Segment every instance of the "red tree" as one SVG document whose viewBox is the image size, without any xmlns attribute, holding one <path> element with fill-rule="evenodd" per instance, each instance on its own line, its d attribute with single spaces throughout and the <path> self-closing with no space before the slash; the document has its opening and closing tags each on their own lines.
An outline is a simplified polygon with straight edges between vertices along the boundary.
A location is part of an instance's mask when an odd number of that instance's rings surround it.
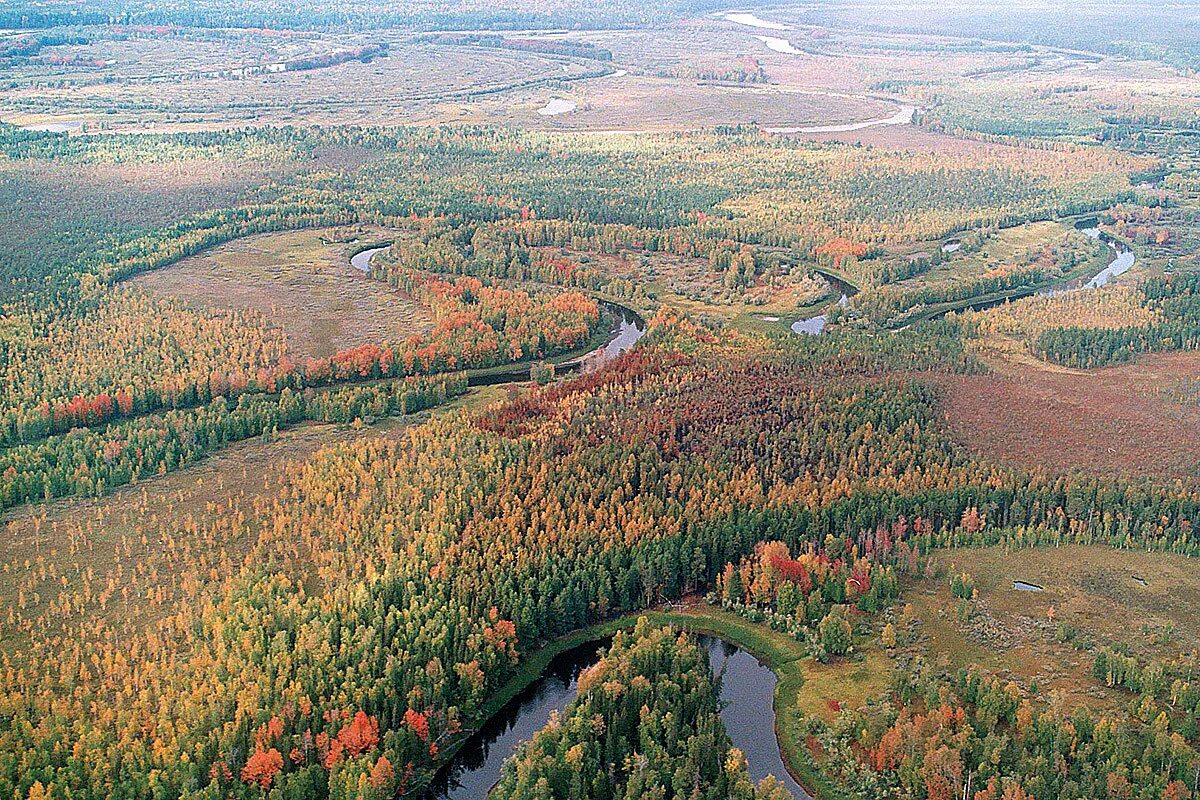
<svg viewBox="0 0 1200 800">
<path fill-rule="evenodd" d="M 265 751 L 260 750 L 251 755 L 241 773 L 241 777 L 244 782 L 257 784 L 264 790 L 269 789 L 275 776 L 283 768 L 283 756 L 275 747 L 269 750 Z"/>
</svg>

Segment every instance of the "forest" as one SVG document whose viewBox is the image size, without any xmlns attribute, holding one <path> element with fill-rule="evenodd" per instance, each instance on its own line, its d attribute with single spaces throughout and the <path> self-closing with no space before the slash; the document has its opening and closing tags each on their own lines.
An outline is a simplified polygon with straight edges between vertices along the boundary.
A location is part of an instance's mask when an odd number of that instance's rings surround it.
<svg viewBox="0 0 1200 800">
<path fill-rule="evenodd" d="M 1041 13 L 1008 3 L 991 15 L 921 3 L 909 20 L 885 2 L 741 9 L 710 2 L 287 4 L 241 0 L 159 3 L 15 4 L 0 20 L 0 484 L 0 799 L 389 800 L 393 798 L 747 800 L 1184 800 L 1200 796 L 1200 461 L 1200 158 L 1194 134 L 1194 47 L 1140 24 L 1141 0 L 1093 13 L 1129 22 L 1119 44 L 1045 25 Z M 86 87 L 108 103 L 158 102 L 210 80 L 240 99 L 214 117 L 111 130 L 38 108 L 37 93 Z M 284 119 L 234 124 L 277 87 L 389 82 L 399 64 L 411 73 L 413 97 L 366 103 L 405 117 L 388 125 L 353 103 L 295 98 Z M 856 114 L 778 128 L 726 113 L 726 102 L 777 102 L 861 105 Z M 578 122 L 643 92 L 682 117 L 677 125 Z M 702 125 L 678 109 L 682 90 L 712 98 Z M 370 312 L 403 322 L 332 335 L 328 319 L 354 326 Z M 312 337 L 340 345 L 305 350 L 294 329 L 310 315 Z M 549 63 L 554 77 L 502 75 Z"/>
</svg>

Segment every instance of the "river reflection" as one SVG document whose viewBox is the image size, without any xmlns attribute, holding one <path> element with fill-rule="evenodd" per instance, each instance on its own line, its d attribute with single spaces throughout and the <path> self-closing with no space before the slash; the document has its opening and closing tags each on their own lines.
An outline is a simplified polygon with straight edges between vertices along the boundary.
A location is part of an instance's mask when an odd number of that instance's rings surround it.
<svg viewBox="0 0 1200 800">
<path fill-rule="evenodd" d="M 514 751 L 545 725 L 554 711 L 562 712 L 576 696 L 579 674 L 598 661 L 600 648 L 608 646 L 610 639 L 581 645 L 556 656 L 540 678 L 519 694 L 467 741 L 424 792 L 424 800 L 483 800 L 501 777 L 503 764 Z M 756 781 L 774 774 L 798 800 L 812 800 L 785 769 L 774 730 L 774 691 L 777 680 L 773 672 L 749 653 L 716 637 L 698 634 L 697 641 L 707 652 L 712 673 L 720 682 L 721 716 L 735 747 L 745 752 L 751 777 Z"/>
<path fill-rule="evenodd" d="M 607 639 L 583 644 L 557 656 L 538 680 L 519 694 L 467 741 L 447 766 L 441 770 L 424 795 L 427 800 L 482 800 L 499 780 L 503 764 L 519 744 L 528 740 L 547 723 L 553 711 L 562 712 L 576 696 L 578 677 L 583 670 L 597 662 L 599 649 L 608 645 Z"/>
<path fill-rule="evenodd" d="M 774 693 L 777 679 L 774 673 L 751 654 L 719 638 L 701 634 L 697 640 L 708 650 L 710 666 L 714 675 L 720 678 L 721 717 L 735 747 L 745 753 L 751 778 L 756 782 L 773 774 L 797 799 L 810 800 L 810 796 L 792 777 L 784 765 L 775 731 Z"/>
</svg>

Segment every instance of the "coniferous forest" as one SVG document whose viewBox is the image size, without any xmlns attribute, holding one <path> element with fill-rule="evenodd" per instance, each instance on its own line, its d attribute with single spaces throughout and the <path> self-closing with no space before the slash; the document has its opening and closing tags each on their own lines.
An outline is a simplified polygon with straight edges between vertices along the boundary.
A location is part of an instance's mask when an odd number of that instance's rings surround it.
<svg viewBox="0 0 1200 800">
<path fill-rule="evenodd" d="M 1200 798 L 1200 93 L 1199 10 L 1135 0 L 949 6 L 932 0 L 736 6 L 722 2 L 325 0 L 302 7 L 273 0 L 16 0 L 0 17 L 0 800 L 484 800 L 1186 800 Z"/>
</svg>

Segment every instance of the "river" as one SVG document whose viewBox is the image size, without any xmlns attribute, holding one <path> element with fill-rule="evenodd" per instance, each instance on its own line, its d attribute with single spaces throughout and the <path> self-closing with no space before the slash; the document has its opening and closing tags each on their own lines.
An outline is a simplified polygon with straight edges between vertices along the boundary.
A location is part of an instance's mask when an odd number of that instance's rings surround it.
<svg viewBox="0 0 1200 800">
<path fill-rule="evenodd" d="M 729 21 L 748 26 L 762 29 L 773 30 L 791 30 L 788 26 L 761 19 L 752 13 L 742 12 L 732 12 L 724 14 L 724 18 Z"/>
<path fill-rule="evenodd" d="M 644 319 L 633 310 L 613 302 L 601 300 L 600 304 L 605 312 L 615 321 L 608 338 L 602 346 L 557 365 L 555 370 L 560 373 L 586 369 L 597 365 L 630 349 L 645 335 L 647 328 Z M 528 365 L 513 364 L 513 372 L 483 373 L 471 376 L 469 385 L 488 385 L 529 379 Z M 371 261 L 375 254 L 388 250 L 391 244 L 384 244 L 359 251 L 350 258 L 350 265 L 359 271 L 369 275 L 371 271 Z"/>
<path fill-rule="evenodd" d="M 483 800 L 500 778 L 503 764 L 517 747 L 545 725 L 553 711 L 562 712 L 576 697 L 579 674 L 599 660 L 598 650 L 609 642 L 600 640 L 575 647 L 557 656 L 538 679 L 518 695 L 476 732 L 441 770 L 424 794 L 425 800 Z M 774 691 L 777 680 L 773 672 L 745 650 L 713 636 L 697 635 L 697 642 L 708 651 L 710 669 L 720 680 L 721 716 L 735 747 L 745 752 L 751 777 L 757 781 L 769 774 L 776 775 L 798 800 L 812 800 L 785 769 L 774 730 Z"/>
<path fill-rule="evenodd" d="M 956 309 L 984 310 L 1032 294 L 1048 297 L 1079 291 L 1100 288 L 1131 269 L 1136 262 L 1136 255 L 1127 245 L 1102 233 L 1095 218 L 1078 223 L 1075 228 L 1091 239 L 1105 242 L 1114 254 L 1104 268 L 1089 278 L 1077 278 L 1050 286 L 1039 290 L 983 299 Z M 818 335 L 826 331 L 827 313 L 821 315 L 795 320 L 790 329 L 797 334 Z M 839 305 L 846 306 L 856 290 L 831 275 L 820 273 L 837 289 L 843 291 Z M 954 252 L 962 246 L 960 240 L 952 240 L 941 246 L 944 252 Z M 945 315 L 948 310 L 928 316 L 932 319 Z"/>
<path fill-rule="evenodd" d="M 787 40 L 782 38 L 760 35 L 756 35 L 754 38 L 764 43 L 770 49 L 776 52 L 793 55 L 802 55 L 804 52 L 796 48 Z"/>
<path fill-rule="evenodd" d="M 761 128 L 764 132 L 772 134 L 808 134 L 852 132 L 874 127 L 912 124 L 917 108 L 909 106 L 901 106 L 894 114 L 884 117 L 858 122 L 832 125 L 785 127 L 767 127 Z"/>
<path fill-rule="evenodd" d="M 793 333 L 807 335 L 819 335 L 824 332 L 827 324 L 828 312 L 815 316 L 796 320 L 790 327 Z M 844 308 L 848 306 L 850 299 L 858 292 L 855 287 L 831 274 L 817 270 L 818 274 L 825 278 L 835 290 L 841 293 L 837 304 Z"/>
<path fill-rule="evenodd" d="M 351 266 L 364 273 L 370 274 L 371 270 L 370 262 L 374 255 L 390 248 L 390 244 L 386 244 L 381 246 L 365 249 L 353 255 L 350 260 Z"/>
<path fill-rule="evenodd" d="M 1088 220 L 1076 226 L 1078 230 L 1094 240 L 1104 241 L 1115 254 L 1105 268 L 1084 283 L 1078 279 L 1053 286 L 1038 292 L 1038 296 L 1053 296 L 1083 289 L 1093 289 L 1105 286 L 1112 280 L 1130 270 L 1136 262 L 1136 257 L 1133 251 L 1124 243 L 1107 236 L 1101 232 L 1095 220 Z"/>
</svg>

